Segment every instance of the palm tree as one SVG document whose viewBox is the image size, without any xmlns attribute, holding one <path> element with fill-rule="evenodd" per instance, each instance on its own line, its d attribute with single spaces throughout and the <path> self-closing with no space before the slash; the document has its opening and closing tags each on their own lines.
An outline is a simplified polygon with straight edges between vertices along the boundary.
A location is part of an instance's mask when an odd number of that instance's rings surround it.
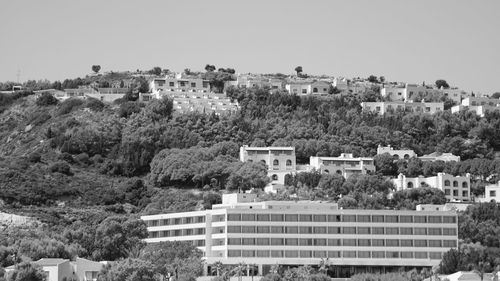
<svg viewBox="0 0 500 281">
<path fill-rule="evenodd" d="M 239 281 L 243 280 L 242 279 L 242 276 L 245 275 L 247 269 L 247 265 L 243 262 L 240 262 L 237 266 L 233 268 L 231 272 L 235 278 L 237 276 Z"/>
<path fill-rule="evenodd" d="M 214 273 L 219 277 L 221 273 L 222 268 L 223 270 L 223 266 L 222 262 L 218 261 L 216 262 L 214 262 L 211 266 L 211 273 L 214 274 Z"/>
<path fill-rule="evenodd" d="M 324 274 L 326 275 L 328 271 L 330 264 L 329 258 L 321 258 L 319 265 L 318 271 L 320 274 Z"/>
<path fill-rule="evenodd" d="M 308 265 L 304 265 L 306 266 L 300 266 L 297 270 L 297 279 L 300 281 L 304 281 L 308 279 L 311 274 L 312 268 Z"/>
<path fill-rule="evenodd" d="M 271 273 L 275 274 L 279 274 L 281 270 L 281 266 L 280 265 L 276 263 L 276 264 L 271 266 L 270 271 Z"/>
</svg>

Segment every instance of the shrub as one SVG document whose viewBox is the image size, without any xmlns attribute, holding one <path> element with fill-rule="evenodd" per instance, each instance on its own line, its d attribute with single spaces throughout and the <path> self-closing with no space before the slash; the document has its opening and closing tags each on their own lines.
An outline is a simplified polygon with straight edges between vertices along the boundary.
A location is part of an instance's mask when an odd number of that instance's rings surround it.
<svg viewBox="0 0 500 281">
<path fill-rule="evenodd" d="M 84 103 L 84 101 L 80 99 L 74 98 L 70 98 L 61 103 L 61 104 L 57 112 L 57 114 L 58 116 L 70 113 L 71 112 L 75 109 L 81 107 Z"/>
<path fill-rule="evenodd" d="M 89 159 L 93 162 L 92 163 L 96 164 L 105 162 L 104 161 L 104 158 L 99 154 L 95 154 L 94 156 Z"/>
<path fill-rule="evenodd" d="M 86 153 L 82 153 L 77 155 L 73 158 L 79 163 L 87 165 L 91 163 L 90 162 L 89 155 Z"/>
<path fill-rule="evenodd" d="M 28 122 L 29 120 L 29 124 L 36 126 L 44 123 L 51 118 L 51 116 L 48 112 L 44 111 L 36 111 L 32 113 L 31 113 Z"/>
<path fill-rule="evenodd" d="M 28 161 L 32 163 L 36 163 L 41 162 L 41 157 L 40 153 L 36 152 L 32 153 L 28 156 Z"/>
<path fill-rule="evenodd" d="M 68 163 L 74 163 L 74 159 L 72 155 L 66 152 L 61 153 L 58 157 L 59 160 L 62 160 Z"/>
<path fill-rule="evenodd" d="M 58 101 L 52 94 L 45 92 L 38 97 L 36 101 L 36 105 L 41 106 L 46 106 L 55 105 L 59 102 Z"/>
<path fill-rule="evenodd" d="M 90 98 L 86 100 L 85 107 L 90 109 L 93 111 L 102 111 L 105 106 L 105 104 L 99 100 L 94 98 Z"/>
<path fill-rule="evenodd" d="M 53 164 L 52 164 L 49 169 L 50 169 L 50 172 L 55 173 L 57 172 L 58 173 L 64 174 L 69 176 L 73 175 L 73 174 L 70 167 L 67 163 L 63 162 L 58 162 Z"/>
<path fill-rule="evenodd" d="M 127 102 L 122 104 L 121 104 L 118 112 L 118 116 L 121 117 L 127 118 L 133 114 L 141 111 L 141 107 L 139 103 L 135 102 Z"/>
</svg>

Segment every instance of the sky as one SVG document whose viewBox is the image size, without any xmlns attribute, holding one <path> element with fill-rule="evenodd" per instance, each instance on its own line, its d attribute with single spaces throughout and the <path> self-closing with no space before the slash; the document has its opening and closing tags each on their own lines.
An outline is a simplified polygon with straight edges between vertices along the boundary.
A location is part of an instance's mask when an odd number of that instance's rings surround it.
<svg viewBox="0 0 500 281">
<path fill-rule="evenodd" d="M 206 64 L 233 68 L 240 73 L 293 73 L 296 66 L 302 66 L 306 74 L 351 77 L 385 76 L 386 80 L 430 84 L 439 79 L 445 79 L 451 85 L 465 90 L 490 94 L 500 90 L 500 0 L 468 0 L 306 0 L 129 0 L 2 0 L 0 18 L 0 81 L 16 81 L 19 72 L 21 81 L 32 79 L 60 80 L 85 76 L 91 72 L 91 65 L 101 65 L 101 71 L 145 70 L 157 66 L 179 72 L 186 68 L 202 71 Z"/>
</svg>

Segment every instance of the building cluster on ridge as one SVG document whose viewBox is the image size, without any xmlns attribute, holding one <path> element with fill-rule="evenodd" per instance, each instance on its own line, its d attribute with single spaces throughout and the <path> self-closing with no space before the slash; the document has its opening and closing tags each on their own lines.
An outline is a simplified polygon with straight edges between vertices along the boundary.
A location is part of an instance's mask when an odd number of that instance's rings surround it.
<svg viewBox="0 0 500 281">
<path fill-rule="evenodd" d="M 139 100 L 145 102 L 167 96 L 174 99 L 174 108 L 180 113 L 193 112 L 223 114 L 233 113 L 240 107 L 236 101 L 232 101 L 225 95 L 225 90 L 231 87 L 242 88 L 264 88 L 270 91 L 285 91 L 291 94 L 302 95 L 315 95 L 322 96 L 334 94 L 351 94 L 358 95 L 374 89 L 378 88 L 383 101 L 361 103 L 362 109 L 380 114 L 405 113 L 415 112 L 420 113 L 434 114 L 445 110 L 443 99 L 449 99 L 456 105 L 451 108 L 452 113 L 469 110 L 484 118 L 486 111 L 500 110 L 500 99 L 489 98 L 479 94 L 469 93 L 457 88 L 438 88 L 434 86 L 403 83 L 389 83 L 358 78 L 352 79 L 324 76 L 311 78 L 307 77 L 277 75 L 233 74 L 233 80 L 224 82 L 224 91 L 220 93 L 212 92 L 210 81 L 184 73 L 168 73 L 164 77 L 148 76 L 150 92 L 139 94 Z M 111 83 L 109 88 L 99 88 L 98 83 L 74 89 L 66 89 L 62 91 L 50 90 L 56 98 L 63 100 L 69 98 L 95 98 L 105 102 L 111 102 L 124 96 L 131 86 L 129 81 L 125 83 Z M 435 101 L 429 103 L 430 98 Z"/>
</svg>

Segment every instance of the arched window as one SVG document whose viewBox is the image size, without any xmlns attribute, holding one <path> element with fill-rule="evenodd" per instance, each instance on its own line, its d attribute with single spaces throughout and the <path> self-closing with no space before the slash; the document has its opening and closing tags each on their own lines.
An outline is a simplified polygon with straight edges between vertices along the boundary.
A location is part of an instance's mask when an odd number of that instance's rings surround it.
<svg viewBox="0 0 500 281">
<path fill-rule="evenodd" d="M 261 162 L 267 165 L 266 161 L 265 160 L 261 160 Z"/>
<path fill-rule="evenodd" d="M 446 186 L 450 186 L 450 181 L 449 180 L 445 180 L 444 185 Z"/>
<path fill-rule="evenodd" d="M 453 181 L 453 187 L 458 187 L 458 181 Z"/>
<path fill-rule="evenodd" d="M 468 186 L 467 182 L 463 182 L 462 184 L 462 188 L 468 188 Z"/>
<path fill-rule="evenodd" d="M 411 157 L 407 154 L 405 154 L 404 156 L 404 160 L 405 158 L 406 160 L 410 158 Z"/>
<path fill-rule="evenodd" d="M 313 88 L 313 92 L 316 93 L 318 92 L 318 89 L 317 88 Z"/>
<path fill-rule="evenodd" d="M 292 166 L 292 162 L 289 158 L 287 161 L 286 159 L 286 166 Z"/>
<path fill-rule="evenodd" d="M 278 176 L 275 174 L 272 175 L 272 180 L 274 181 L 278 180 Z"/>
<path fill-rule="evenodd" d="M 412 182 L 408 182 L 407 184 L 407 188 L 413 188 L 413 183 Z"/>
<path fill-rule="evenodd" d="M 337 170 L 336 173 L 340 175 L 342 175 L 342 171 L 341 170 Z"/>
<path fill-rule="evenodd" d="M 326 168 L 323 172 L 327 174 L 329 174 L 329 170 L 327 169 Z"/>
<path fill-rule="evenodd" d="M 276 159 L 273 160 L 273 165 L 276 166 L 280 165 L 279 164 L 279 161 Z"/>
<path fill-rule="evenodd" d="M 399 159 L 399 155 L 395 154 L 394 153 L 393 158 L 394 160 L 398 160 Z"/>
</svg>

